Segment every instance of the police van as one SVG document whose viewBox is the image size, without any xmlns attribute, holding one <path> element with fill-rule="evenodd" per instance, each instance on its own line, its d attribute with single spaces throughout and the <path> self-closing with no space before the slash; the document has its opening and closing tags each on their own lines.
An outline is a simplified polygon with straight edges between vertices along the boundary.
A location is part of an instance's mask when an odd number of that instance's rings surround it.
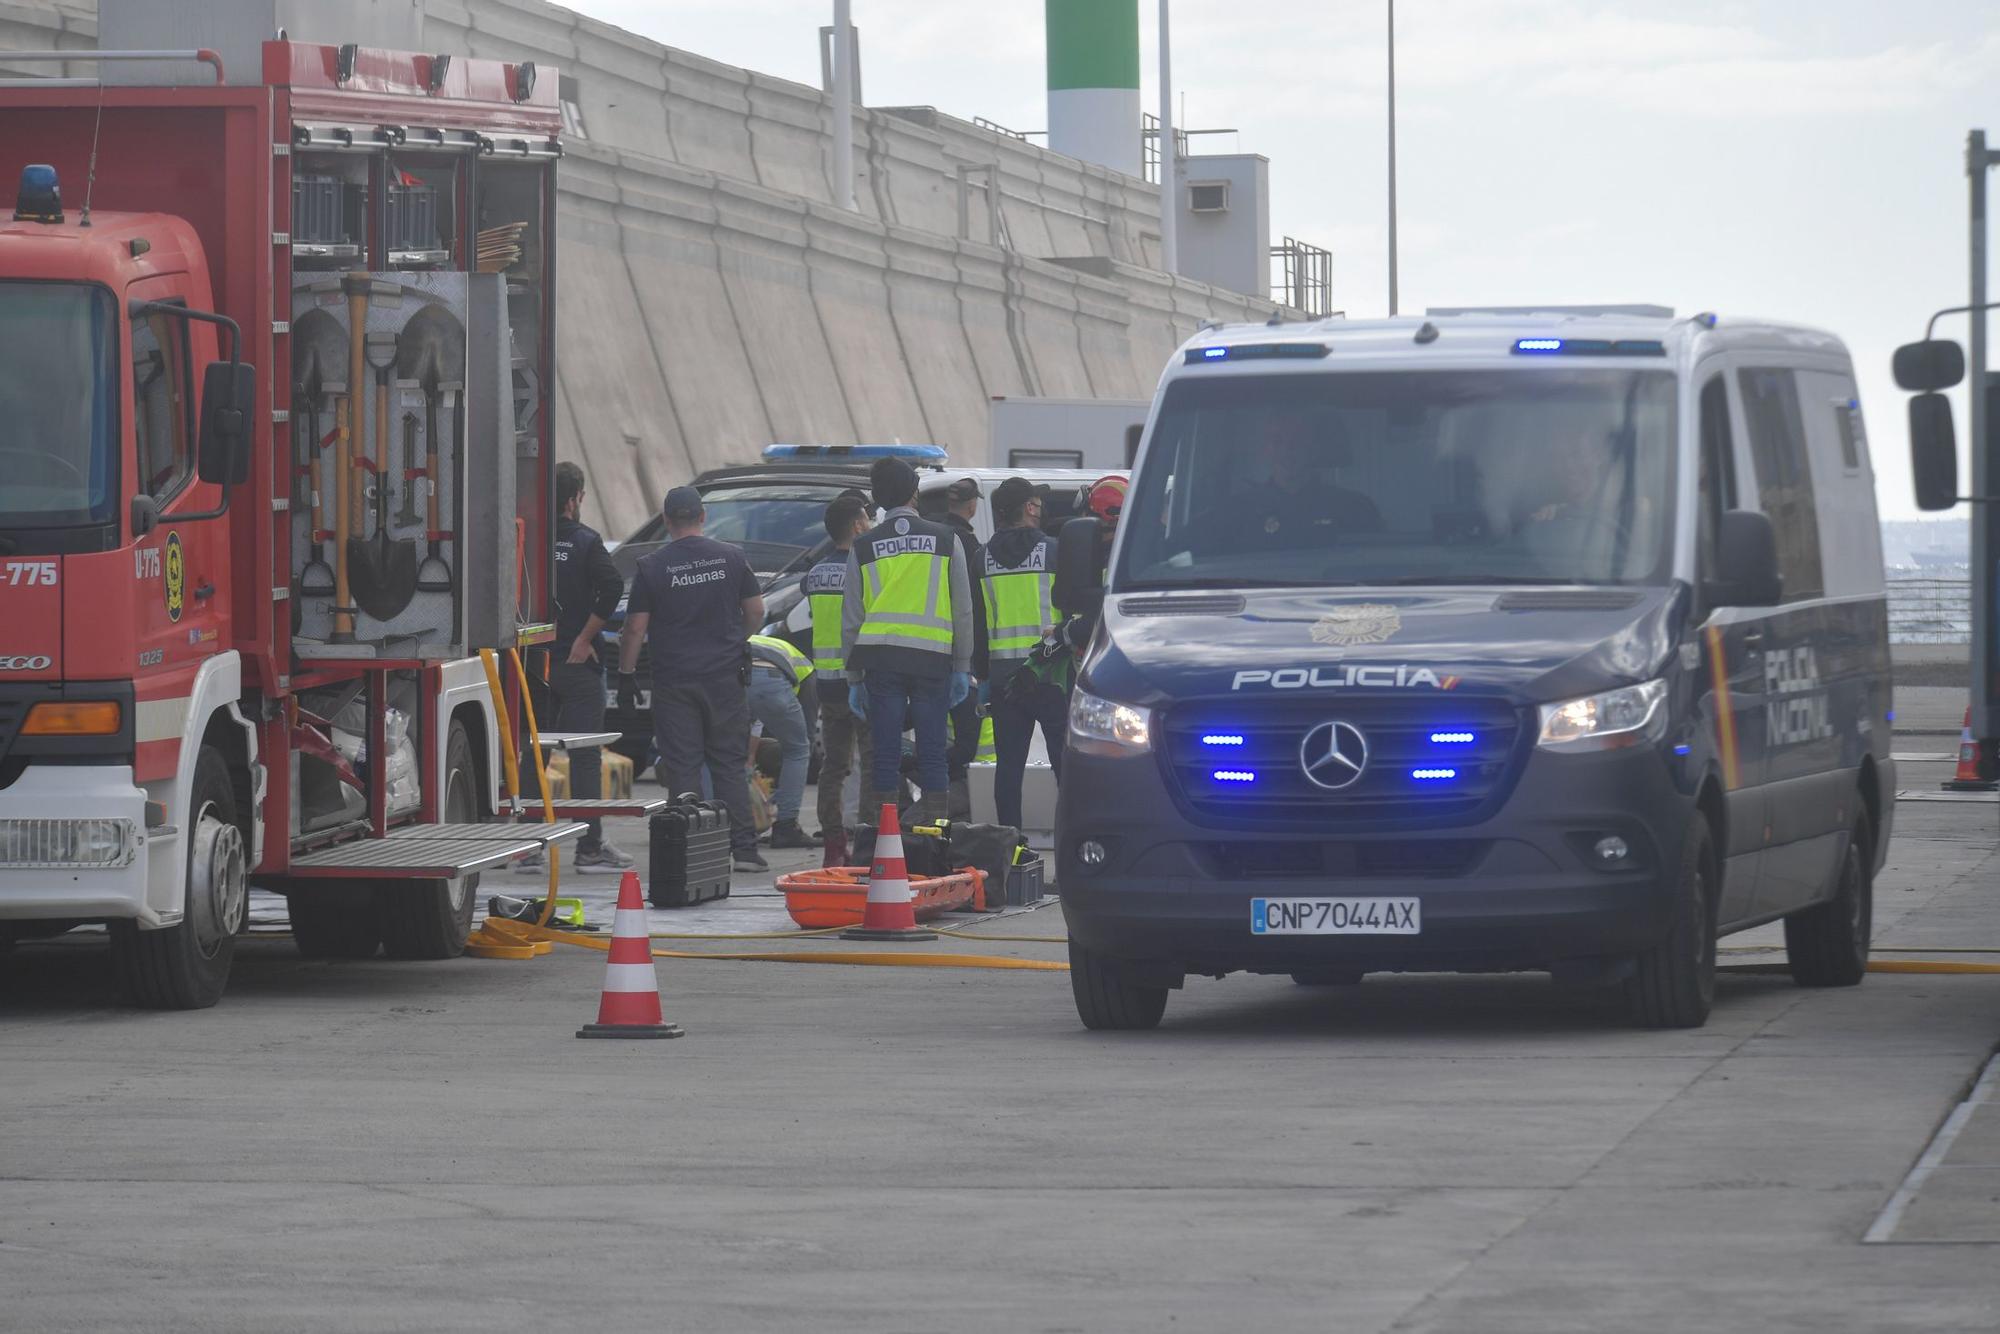
<svg viewBox="0 0 2000 1334">
<path fill-rule="evenodd" d="M 1079 1017 L 1091 1028 L 1152 1028 L 1187 974 L 1286 973 L 1305 986 L 1354 983 L 1370 972 L 1549 970 L 1561 981 L 1622 986 L 1641 1025 L 1699 1027 L 1711 1010 L 1718 936 L 1782 919 L 1792 977 L 1808 987 L 1859 983 L 1869 951 L 1872 878 L 1884 861 L 1893 816 L 1892 691 L 1874 482 L 1853 369 L 1840 341 L 1810 328 L 1659 313 L 1499 314 L 1208 329 L 1180 349 L 1160 383 L 1107 569 L 1094 568 L 1088 519 L 1063 530 L 1057 600 L 1102 587 L 1104 614 L 1079 670 L 1057 817 L 1058 867 Z"/>
</svg>

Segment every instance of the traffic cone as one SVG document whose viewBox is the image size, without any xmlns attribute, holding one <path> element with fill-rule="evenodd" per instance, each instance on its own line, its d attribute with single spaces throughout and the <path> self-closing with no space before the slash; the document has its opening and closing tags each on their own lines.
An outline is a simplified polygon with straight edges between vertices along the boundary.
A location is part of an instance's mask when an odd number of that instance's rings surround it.
<svg viewBox="0 0 2000 1334">
<path fill-rule="evenodd" d="M 1970 726 L 1970 711 L 1968 707 L 1963 727 L 1955 776 L 1951 781 L 1941 784 L 1944 790 L 1962 792 L 1990 792 L 2000 789 L 2000 780 L 1987 776 L 1982 771 L 1979 742 L 1973 737 Z"/>
<path fill-rule="evenodd" d="M 577 1030 L 578 1038 L 677 1038 L 684 1035 L 681 1027 L 663 1021 L 657 981 L 650 944 L 650 924 L 644 909 L 637 872 L 626 870 L 621 881 L 598 1020 Z"/>
<path fill-rule="evenodd" d="M 883 803 L 861 926 L 842 932 L 842 939 L 872 941 L 918 941 L 938 939 L 935 932 L 917 928 L 896 806 L 893 802 Z"/>
</svg>

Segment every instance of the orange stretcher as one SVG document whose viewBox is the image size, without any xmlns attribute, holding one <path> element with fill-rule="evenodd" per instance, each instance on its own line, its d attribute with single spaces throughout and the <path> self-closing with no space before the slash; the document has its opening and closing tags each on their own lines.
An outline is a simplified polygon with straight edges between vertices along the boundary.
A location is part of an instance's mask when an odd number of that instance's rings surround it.
<svg viewBox="0 0 2000 1334">
<path fill-rule="evenodd" d="M 777 877 L 776 886 L 786 895 L 788 912 L 803 929 L 853 927 L 861 922 L 867 896 L 870 867 L 814 868 Z M 965 868 L 947 876 L 911 881 L 915 919 L 924 922 L 951 911 L 985 911 L 985 872 L 974 868 Z"/>
</svg>

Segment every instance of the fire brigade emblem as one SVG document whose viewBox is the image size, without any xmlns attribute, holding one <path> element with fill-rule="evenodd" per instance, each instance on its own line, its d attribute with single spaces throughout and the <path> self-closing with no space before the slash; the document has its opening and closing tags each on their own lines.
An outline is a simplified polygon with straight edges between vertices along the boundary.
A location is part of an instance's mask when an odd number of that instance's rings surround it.
<svg viewBox="0 0 2000 1334">
<path fill-rule="evenodd" d="M 165 547 L 163 562 L 164 570 L 163 584 L 165 605 L 170 621 L 178 622 L 184 612 L 184 557 L 181 541 L 176 531 L 169 534 Z"/>
<path fill-rule="evenodd" d="M 1400 613 L 1395 607 L 1383 604 L 1349 604 L 1336 607 L 1320 617 L 1311 630 L 1311 637 L 1316 643 L 1340 647 L 1380 643 L 1389 639 L 1401 629 Z"/>
</svg>

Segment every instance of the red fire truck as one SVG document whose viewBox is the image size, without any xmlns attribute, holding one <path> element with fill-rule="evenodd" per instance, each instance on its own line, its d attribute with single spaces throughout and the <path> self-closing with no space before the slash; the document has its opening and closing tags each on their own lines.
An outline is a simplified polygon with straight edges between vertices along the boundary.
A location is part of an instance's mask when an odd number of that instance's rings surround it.
<svg viewBox="0 0 2000 1334">
<path fill-rule="evenodd" d="M 133 1002 L 162 1009 L 208 1006 L 222 994 L 253 887 L 285 894 L 298 947 L 314 957 L 448 958 L 464 950 L 480 872 L 577 833 L 576 823 L 509 823 L 498 797 L 503 747 L 520 696 L 479 655 L 548 641 L 551 604 L 554 173 L 561 124 L 554 73 L 519 64 L 279 41 L 263 44 L 260 80 L 230 84 L 215 52 L 61 53 L 62 60 L 141 61 L 176 74 L 141 87 L 97 79 L 12 80 L 0 89 L 0 180 L 21 179 L 12 217 L 0 212 L 0 944 L 107 923 L 119 979 Z"/>
</svg>

